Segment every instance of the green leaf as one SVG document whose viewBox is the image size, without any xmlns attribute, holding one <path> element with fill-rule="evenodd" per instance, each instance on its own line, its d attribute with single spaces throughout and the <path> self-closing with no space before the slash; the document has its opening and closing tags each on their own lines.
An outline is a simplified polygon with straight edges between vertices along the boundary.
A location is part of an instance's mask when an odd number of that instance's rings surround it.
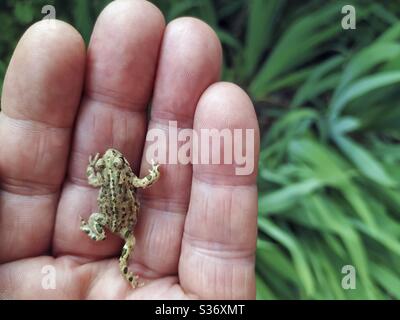
<svg viewBox="0 0 400 320">
<path fill-rule="evenodd" d="M 332 128 L 331 128 L 333 136 L 338 135 L 342 135 L 348 133 L 357 129 L 360 128 L 361 124 L 360 125 L 360 120 L 354 117 L 346 116 L 348 117 L 343 117 L 338 119 L 332 124 Z"/>
<path fill-rule="evenodd" d="M 386 22 L 390 24 L 396 24 L 399 20 L 394 13 L 389 10 L 386 9 L 382 4 L 378 3 L 373 3 L 371 7 L 371 9 L 374 13 L 377 16 L 381 18 Z"/>
<path fill-rule="evenodd" d="M 271 0 L 267 1 L 263 0 L 249 0 L 248 11 L 249 9 L 244 54 L 243 77 L 247 77 L 252 74 L 256 67 L 262 54 L 269 47 L 279 13 L 285 5 L 286 0 Z"/>
<path fill-rule="evenodd" d="M 312 175 L 309 179 L 317 179 L 322 185 L 341 186 L 348 183 L 350 178 L 355 174 L 349 169 L 351 169 L 347 162 L 334 150 L 312 139 L 303 139 L 291 142 L 289 148 L 290 154 L 297 160 L 305 162 L 309 167 L 310 165 Z"/>
<path fill-rule="evenodd" d="M 400 44 L 393 42 L 377 42 L 377 43 L 362 50 L 352 59 L 346 68 L 343 73 L 340 81 L 340 85 L 338 86 L 332 99 L 332 103 L 336 103 L 335 102 L 343 92 L 346 87 L 355 79 L 356 79 L 360 76 L 365 74 L 369 71 L 374 67 L 390 60 L 397 57 L 400 53 Z"/>
<path fill-rule="evenodd" d="M 288 249 L 292 256 L 295 269 L 296 269 L 298 280 L 302 285 L 306 296 L 312 295 L 315 289 L 314 284 L 313 278 L 308 264 L 298 244 L 290 234 L 289 232 L 286 232 L 279 228 L 270 221 L 263 218 L 259 218 L 259 226 L 261 230 L 279 242 Z"/>
<path fill-rule="evenodd" d="M 329 114 L 331 119 L 338 117 L 338 116 L 346 106 L 348 103 L 357 98 L 371 92 L 372 90 L 380 88 L 400 82 L 400 71 L 384 72 L 365 77 L 358 81 L 353 84 L 343 91 L 343 92 L 337 99 L 332 101 L 329 107 Z"/>
<path fill-rule="evenodd" d="M 276 213 L 290 208 L 293 206 L 306 195 L 313 192 L 322 186 L 322 183 L 317 180 L 311 179 L 299 183 L 295 183 L 288 186 L 277 191 L 264 195 L 259 198 L 259 209 L 262 214 L 271 213 Z"/>
<path fill-rule="evenodd" d="M 281 277 L 289 282 L 296 284 L 298 283 L 298 279 L 294 268 L 292 262 L 286 252 L 278 245 L 274 243 L 262 240 L 258 240 L 257 245 L 257 251 L 256 258 L 257 262 L 256 269 L 268 269 L 272 271 Z"/>
<path fill-rule="evenodd" d="M 298 20 L 290 26 L 274 48 L 270 55 L 253 81 L 250 86 L 250 93 L 257 98 L 264 96 L 265 91 L 269 86 L 271 81 L 280 75 L 310 60 L 321 52 L 317 48 L 342 30 L 339 24 L 333 24 L 333 27 L 330 27 L 330 21 L 338 18 L 339 8 L 336 4 L 324 8 Z"/>
<path fill-rule="evenodd" d="M 377 283 L 378 283 L 388 292 L 396 299 L 400 299 L 400 275 L 397 270 L 391 270 L 386 266 L 379 265 L 375 264 L 371 264 L 371 273 L 375 279 Z"/>
<path fill-rule="evenodd" d="M 360 171 L 364 176 L 370 179 L 375 182 L 384 186 L 391 187 L 397 185 L 397 182 L 392 179 L 386 172 L 377 159 L 373 155 L 360 145 L 354 142 L 348 138 L 344 136 L 340 135 L 336 135 L 334 139 L 342 151 L 353 163 Z"/>
<path fill-rule="evenodd" d="M 217 29 L 216 32 L 222 44 L 226 45 L 235 49 L 236 50 L 240 51 L 242 48 L 241 42 L 239 41 L 229 33 L 224 31 L 225 30 Z"/>
<path fill-rule="evenodd" d="M 377 40 L 377 42 L 389 42 L 398 40 L 400 37 L 400 23 L 397 23 L 395 24 L 384 32 Z"/>
<path fill-rule="evenodd" d="M 273 127 L 269 130 L 268 141 L 272 141 L 276 140 L 281 139 L 284 134 L 288 132 L 292 128 L 297 127 L 298 125 L 303 123 L 307 121 L 314 121 L 318 119 L 318 114 L 314 109 L 303 108 L 298 110 L 291 110 L 284 115 L 280 117 L 280 119 L 276 121 Z"/>
<path fill-rule="evenodd" d="M 268 86 L 264 91 L 264 95 L 266 96 L 276 91 L 291 88 L 295 88 L 300 84 L 304 82 L 310 73 L 312 69 L 313 68 L 305 68 L 298 71 L 291 72 L 290 74 L 284 75 L 277 79 Z"/>
<path fill-rule="evenodd" d="M 258 274 L 256 274 L 256 299 L 259 300 L 276 300 L 277 298 L 273 293 L 272 291 Z"/>
<path fill-rule="evenodd" d="M 292 101 L 291 106 L 292 108 L 296 108 L 302 104 L 306 101 L 311 99 L 326 91 L 326 90 L 334 88 L 334 87 L 338 81 L 338 74 L 325 78 L 324 77 L 328 73 L 337 68 L 343 63 L 344 59 L 342 56 L 334 56 L 333 58 L 329 59 L 321 64 L 320 66 L 316 67 L 307 80 L 305 84 L 300 87 Z"/>
</svg>

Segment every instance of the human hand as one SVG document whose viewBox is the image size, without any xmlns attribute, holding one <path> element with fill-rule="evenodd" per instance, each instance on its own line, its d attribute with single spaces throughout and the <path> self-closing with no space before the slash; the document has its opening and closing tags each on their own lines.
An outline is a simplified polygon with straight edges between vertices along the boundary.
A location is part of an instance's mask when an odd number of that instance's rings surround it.
<svg viewBox="0 0 400 320">
<path fill-rule="evenodd" d="M 140 299 L 177 299 L 194 298 L 217 299 L 255 299 L 255 251 L 257 228 L 257 193 L 256 182 L 259 141 L 258 124 L 251 101 L 239 87 L 228 83 L 218 83 L 221 65 L 221 46 L 215 34 L 205 23 L 193 18 L 179 18 L 166 27 L 161 12 L 148 2 L 119 0 L 110 4 L 99 17 L 87 53 L 81 36 L 70 26 L 60 21 L 42 21 L 29 28 L 20 41 L 15 51 L 4 82 L 0 120 L 0 264 L 0 298 L 27 299 Z M 243 176 L 234 175 L 233 164 L 205 165 L 161 164 L 161 179 L 151 188 L 141 191 L 141 208 L 135 234 L 137 242 L 130 267 L 146 282 L 143 287 L 132 289 L 119 272 L 118 259 L 122 245 L 121 239 L 109 233 L 106 242 L 93 242 L 79 228 L 80 216 L 87 217 L 97 210 L 96 198 L 99 190 L 89 186 L 85 174 L 89 156 L 112 147 L 122 151 L 135 171 L 145 175 L 149 166 L 143 155 L 149 142 L 145 142 L 147 127 L 168 131 L 168 120 L 177 121 L 179 128 L 255 129 L 254 173 Z M 56 289 L 47 291 L 42 287 L 44 266 L 54 267 Z M 151 120 L 147 126 L 146 109 L 152 97 Z"/>
</svg>

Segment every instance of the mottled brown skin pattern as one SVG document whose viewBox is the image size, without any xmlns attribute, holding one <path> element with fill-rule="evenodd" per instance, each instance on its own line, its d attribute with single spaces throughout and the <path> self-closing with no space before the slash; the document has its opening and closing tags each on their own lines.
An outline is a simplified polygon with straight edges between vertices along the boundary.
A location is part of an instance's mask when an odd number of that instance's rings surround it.
<svg viewBox="0 0 400 320">
<path fill-rule="evenodd" d="M 90 185 L 101 188 L 99 193 L 98 200 L 99 212 L 92 213 L 87 222 L 82 219 L 80 229 L 88 235 L 94 241 L 106 240 L 105 227 L 114 233 L 119 235 L 125 242 L 119 261 L 121 272 L 125 279 L 129 281 L 133 287 L 138 287 L 138 276 L 128 270 L 128 262 L 135 245 L 134 228 L 136 224 L 140 205 L 139 204 L 136 193 L 137 188 L 147 188 L 157 181 L 159 177 L 158 165 L 153 163 L 148 175 L 142 179 L 138 178 L 133 172 L 128 162 L 120 152 L 114 149 L 108 149 L 101 159 L 97 153 L 95 159 L 89 158 L 89 163 L 87 170 L 88 181 Z"/>
</svg>

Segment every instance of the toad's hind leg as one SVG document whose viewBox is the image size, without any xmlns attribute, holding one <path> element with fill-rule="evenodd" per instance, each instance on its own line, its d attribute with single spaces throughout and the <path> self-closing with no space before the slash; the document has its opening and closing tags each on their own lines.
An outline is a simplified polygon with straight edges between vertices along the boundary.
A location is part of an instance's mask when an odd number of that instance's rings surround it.
<svg viewBox="0 0 400 320">
<path fill-rule="evenodd" d="M 124 238 L 125 242 L 121 255 L 119 259 L 119 263 L 121 272 L 125 279 L 131 284 L 133 288 L 135 288 L 142 285 L 138 282 L 139 277 L 129 270 L 128 265 L 130 257 L 134 249 L 135 245 L 135 238 L 132 232 L 130 232 L 125 230 L 121 232 L 121 236 Z"/>
<path fill-rule="evenodd" d="M 107 221 L 106 217 L 104 214 L 100 213 L 93 213 L 89 218 L 87 223 L 84 219 L 81 218 L 81 222 L 80 229 L 88 235 L 91 239 L 96 241 L 105 240 L 106 238 L 104 227 L 106 225 Z"/>
</svg>

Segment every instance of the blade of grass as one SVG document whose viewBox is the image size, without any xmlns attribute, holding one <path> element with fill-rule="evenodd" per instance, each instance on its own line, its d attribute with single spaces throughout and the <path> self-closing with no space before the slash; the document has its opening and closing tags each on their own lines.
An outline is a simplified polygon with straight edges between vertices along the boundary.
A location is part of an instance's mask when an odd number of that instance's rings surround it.
<svg viewBox="0 0 400 320">
<path fill-rule="evenodd" d="M 335 91 L 332 100 L 332 104 L 336 101 L 350 83 L 355 79 L 359 78 L 359 76 L 364 75 L 374 67 L 378 65 L 391 60 L 396 57 L 400 54 L 400 44 L 393 42 L 386 42 L 380 41 L 375 44 L 368 47 L 364 49 L 357 53 L 347 66 L 342 74 L 340 84 Z"/>
<path fill-rule="evenodd" d="M 332 101 L 329 107 L 329 116 L 331 120 L 337 118 L 348 103 L 355 99 L 372 91 L 376 89 L 380 88 L 400 82 L 400 71 L 384 72 L 365 77 L 348 87 L 337 99 Z"/>
<path fill-rule="evenodd" d="M 343 63 L 344 59 L 342 56 L 334 56 L 333 58 L 329 59 L 314 69 L 313 73 L 309 77 L 303 86 L 300 87 L 292 101 L 291 106 L 292 108 L 296 108 L 302 104 L 306 101 L 315 97 L 326 90 L 334 87 L 338 80 L 338 74 L 335 74 L 333 79 L 330 78 L 326 79 L 323 78 L 326 74 L 339 67 Z"/>
<path fill-rule="evenodd" d="M 338 5 L 332 5 L 324 8 L 298 20 L 289 27 L 272 52 L 253 81 L 250 85 L 250 91 L 257 99 L 263 96 L 265 88 L 268 88 L 270 81 L 293 68 L 300 65 L 316 56 L 319 52 L 316 48 L 329 39 L 330 39 L 341 30 L 340 26 L 336 24 L 332 27 L 327 27 L 323 28 L 323 26 L 328 25 L 331 20 L 337 18 L 338 12 Z M 296 42 L 296 46 L 292 45 Z"/>
<path fill-rule="evenodd" d="M 274 28 L 277 24 L 277 20 L 280 12 L 286 3 L 286 0 L 271 0 L 267 1 L 263 0 L 251 0 L 248 6 L 248 21 L 246 33 L 244 55 L 244 62 L 242 76 L 245 79 L 251 75 L 259 62 L 260 57 L 270 45 Z"/>
<path fill-rule="evenodd" d="M 364 176 L 383 186 L 392 187 L 398 184 L 392 179 L 386 172 L 377 159 L 373 155 L 360 145 L 356 143 L 349 138 L 342 135 L 335 135 L 334 139 L 338 146 L 342 151 L 353 163 L 360 171 Z"/>
<path fill-rule="evenodd" d="M 291 254 L 297 274 L 299 281 L 302 285 L 304 292 L 305 296 L 311 296 L 315 290 L 313 278 L 308 264 L 305 258 L 299 245 L 288 232 L 283 231 L 283 229 L 279 228 L 270 221 L 263 218 L 259 218 L 259 226 L 261 230 L 279 242 L 288 249 Z"/>
</svg>

